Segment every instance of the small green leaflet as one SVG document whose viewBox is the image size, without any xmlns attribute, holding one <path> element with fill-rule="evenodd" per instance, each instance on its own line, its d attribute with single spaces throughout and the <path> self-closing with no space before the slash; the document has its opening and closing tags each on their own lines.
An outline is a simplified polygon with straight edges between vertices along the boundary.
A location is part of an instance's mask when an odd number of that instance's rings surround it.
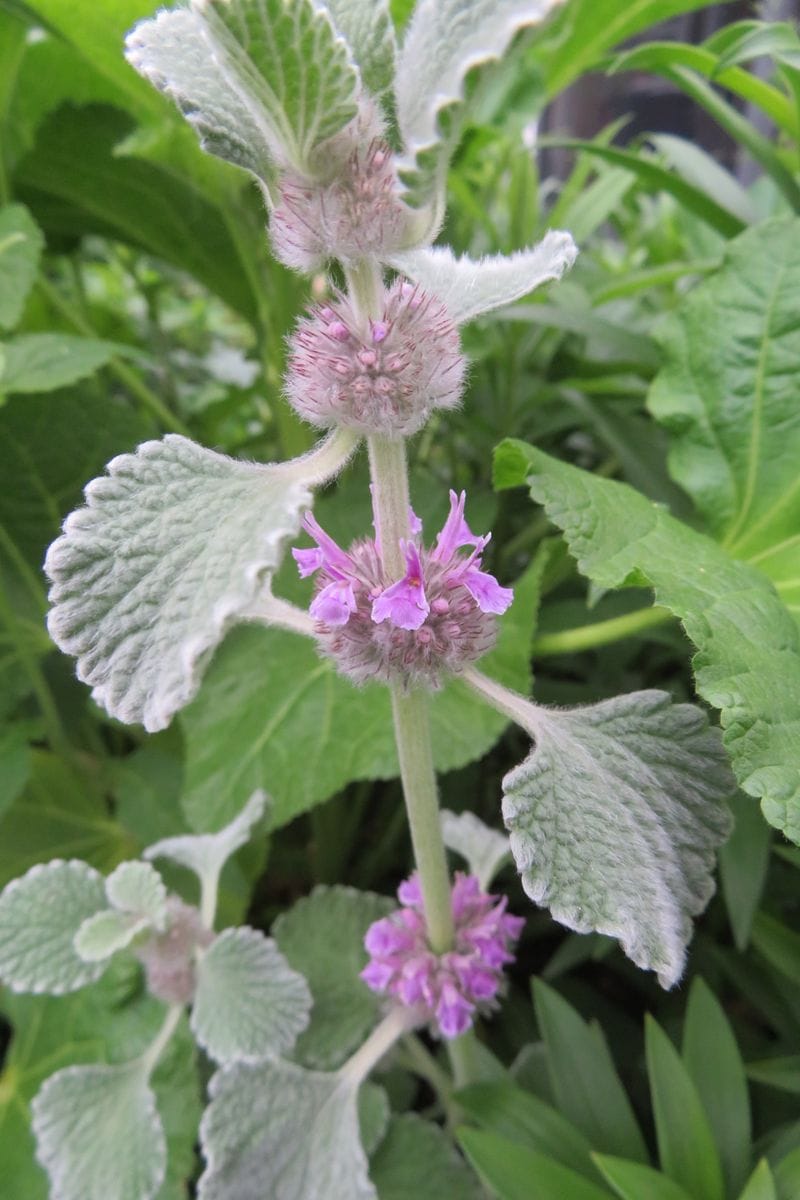
<svg viewBox="0 0 800 1200">
<path fill-rule="evenodd" d="M 127 56 L 132 65 L 159 90 L 171 96 L 196 131 L 204 149 L 269 181 L 273 162 L 308 173 L 313 148 L 336 133 L 355 116 L 358 74 L 345 41 L 336 34 L 328 14 L 310 0 L 193 0 L 188 8 L 161 11 L 154 19 L 140 23 L 127 38 Z"/>
<path fill-rule="evenodd" d="M 378 1200 L 367 1173 L 367 1160 L 360 1140 L 356 1085 L 338 1075 L 309 1071 L 290 1063 L 278 1061 L 254 1065 L 238 1064 L 220 1070 L 210 1084 L 211 1102 L 201 1123 L 201 1143 L 207 1167 L 198 1184 L 198 1200 L 240 1200 L 244 1197 L 268 1197 L 277 1200 Z"/>
<path fill-rule="evenodd" d="M 21 318 L 28 295 L 37 275 L 44 239 L 42 233 L 26 208 L 15 204 L 0 209 L 0 328 L 12 329 Z"/>
<path fill-rule="evenodd" d="M 647 403 L 656 418 L 670 430 L 674 441 L 668 465 L 675 480 L 691 494 L 713 535 L 734 557 L 751 563 L 771 578 L 784 603 L 800 622 L 800 408 L 797 402 L 797 376 L 800 365 L 800 218 L 782 217 L 762 223 L 729 243 L 721 269 L 698 285 L 676 311 L 663 333 L 665 364 L 654 383 Z"/>
<path fill-rule="evenodd" d="M 18 335 L 5 343 L 0 343 L 0 394 L 45 392 L 62 388 L 88 376 L 109 362 L 112 357 L 126 351 L 125 347 L 104 340 L 59 333 L 27 333 Z"/>
<path fill-rule="evenodd" d="M 184 834 L 163 839 L 147 847 L 143 855 L 146 859 L 167 858 L 192 870 L 202 882 L 204 889 L 215 888 L 221 872 L 229 858 L 249 841 L 254 828 L 264 816 L 267 809 L 267 799 L 263 791 L 257 790 L 251 796 L 238 815 L 227 825 L 216 834 Z"/>
<path fill-rule="evenodd" d="M 507 837 L 488 826 L 469 810 L 458 814 L 444 808 L 440 814 L 443 839 L 446 847 L 461 856 L 466 862 L 469 873 L 477 877 L 482 890 L 488 891 L 494 877 L 510 857 L 511 847 Z"/>
<path fill-rule="evenodd" d="M 511 303 L 526 295 L 547 281 L 559 279 L 573 264 L 577 255 L 577 249 L 569 232 L 550 231 L 538 245 L 510 256 L 496 255 L 474 261 L 466 256 L 456 258 L 449 247 L 429 247 L 406 251 L 391 256 L 389 263 L 444 303 L 452 320 L 457 324 L 471 320 L 486 312 Z"/>
<path fill-rule="evenodd" d="M 34 866 L 22 877 L 11 882 L 0 895 L 0 980 L 15 991 L 60 995 L 78 989 L 100 977 L 103 967 L 83 962 L 73 947 L 73 940 L 83 921 L 106 906 L 103 877 L 82 861 L 55 861 Z"/>
<path fill-rule="evenodd" d="M 147 930 L 164 931 L 167 920 L 167 893 L 161 877 L 147 862 L 129 861 L 119 865 L 105 882 L 106 896 L 111 908 L 94 914 L 83 922 L 75 938 L 74 945 L 79 956 L 86 962 L 101 962 L 130 944 L 138 934 Z"/>
<path fill-rule="evenodd" d="M 273 941 L 254 929 L 241 927 L 224 930 L 202 954 L 197 965 L 197 986 L 190 1021 L 193 1033 L 212 1058 L 221 1063 L 236 1061 L 251 1062 L 288 1053 L 307 1023 L 312 997 L 302 976 L 291 969 Z"/>
<path fill-rule="evenodd" d="M 555 919 L 580 933 L 595 931 L 618 938 L 626 954 L 640 967 L 656 971 L 663 987 L 672 987 L 682 973 L 686 948 L 692 932 L 691 918 L 703 910 L 713 892 L 714 853 L 729 831 L 730 819 L 724 800 L 734 788 L 720 740 L 701 710 L 691 705 L 673 704 L 669 695 L 655 690 L 634 693 L 569 711 L 532 708 L 530 728 L 537 744 L 527 759 L 503 779 L 503 815 L 511 836 L 511 847 L 525 890 L 534 902 L 547 905 Z"/>
<path fill-rule="evenodd" d="M 37 1142 L 39 1159 L 51 1178 L 53 1200 L 87 1200 L 101 1197 L 105 1200 L 154 1200 L 166 1174 L 166 1141 L 154 1098 L 141 1063 L 137 1062 L 123 1066 L 96 1065 L 67 1067 L 49 1078 L 33 1100 L 33 1127 Z"/>
<path fill-rule="evenodd" d="M 280 562 L 286 540 L 298 532 L 302 511 L 311 503 L 311 494 L 297 464 L 262 465 L 237 461 L 204 448 L 178 435 L 167 435 L 163 440 L 143 443 L 135 454 L 118 456 L 109 463 L 107 475 L 91 482 L 85 489 L 87 504 L 67 517 L 63 534 L 49 549 L 44 567 L 52 581 L 49 632 L 61 649 L 78 657 L 78 677 L 93 687 L 93 698 L 121 721 L 142 723 L 149 731 L 161 730 L 198 689 L 204 667 L 222 636 L 264 593 L 264 581 Z"/>
<path fill-rule="evenodd" d="M 465 78 L 472 67 L 503 56 L 515 35 L 521 28 L 543 21 L 561 0 L 418 0 L 403 42 L 397 65 L 396 90 L 398 122 L 406 153 L 405 165 L 401 164 L 401 176 L 410 190 L 410 199 L 417 204 L 429 201 L 441 187 L 455 139 L 451 131 L 458 128 L 459 108 L 463 108 Z M 449 132 L 443 133 L 441 120 L 446 111 Z"/>
<path fill-rule="evenodd" d="M 740 786 L 749 795 L 759 797 L 767 820 L 800 843 L 800 636 L 796 625 L 779 600 L 768 580 L 752 567 L 732 560 L 717 544 L 671 517 L 666 511 L 626 485 L 599 478 L 550 457 L 521 441 L 509 440 L 499 446 L 495 460 L 496 486 L 505 488 L 528 482 L 534 499 L 544 504 L 549 517 L 562 529 L 581 571 L 602 588 L 652 585 L 656 602 L 676 613 L 698 650 L 694 662 L 697 690 L 704 699 L 721 710 L 722 736 Z"/>
</svg>

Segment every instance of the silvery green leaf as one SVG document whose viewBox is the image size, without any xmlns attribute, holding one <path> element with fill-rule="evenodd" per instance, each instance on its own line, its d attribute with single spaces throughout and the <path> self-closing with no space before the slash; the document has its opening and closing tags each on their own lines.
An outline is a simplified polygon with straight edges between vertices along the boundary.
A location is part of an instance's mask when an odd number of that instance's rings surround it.
<svg viewBox="0 0 800 1200">
<path fill-rule="evenodd" d="M 269 179 L 273 161 L 305 171 L 315 145 L 335 134 L 355 116 L 358 76 L 345 41 L 336 33 L 326 12 L 311 0 L 193 0 L 188 8 L 162 11 L 154 19 L 140 23 L 127 38 L 127 56 L 132 65 L 157 88 L 171 97 L 194 128 L 205 150 L 250 171 L 263 180 Z"/>
<path fill-rule="evenodd" d="M 292 969 L 273 941 L 254 929 L 244 927 L 227 929 L 214 940 L 198 961 L 196 990 L 191 1017 L 191 1026 L 197 1040 L 213 1059 L 222 1063 L 237 1061 L 251 1062 L 288 1053 L 307 1024 L 312 999 L 304 978 Z"/>
<path fill-rule="evenodd" d="M 69 1067 L 48 1078 L 32 1102 L 33 1128 L 37 1141 L 37 1156 L 51 1179 L 51 1200 L 153 1200 L 164 1180 L 166 1165 L 166 1142 L 153 1095 L 140 1062 L 120 1066 L 96 1065 Z"/>
<path fill-rule="evenodd" d="M 216 834 L 180 835 L 160 840 L 145 850 L 142 856 L 148 859 L 167 858 L 192 870 L 201 880 L 217 877 L 227 860 L 249 840 L 253 829 L 264 816 L 267 809 L 267 798 L 262 790 L 253 793 L 239 814 L 227 825 Z"/>
<path fill-rule="evenodd" d="M 74 949 L 84 963 L 102 963 L 118 951 L 127 948 L 137 935 L 150 927 L 150 922 L 145 918 L 137 918 L 114 910 L 110 909 L 94 914 L 82 923 L 74 939 Z"/>
<path fill-rule="evenodd" d="M 48 628 L 59 648 L 77 657 L 77 676 L 92 686 L 94 699 L 122 722 L 141 722 L 150 732 L 164 728 L 174 714 L 195 695 L 208 660 L 230 626 L 242 619 L 263 593 L 266 578 L 279 564 L 286 541 L 298 532 L 301 514 L 312 499 L 299 461 L 266 465 L 238 461 L 206 449 L 177 434 L 142 444 L 135 453 L 118 456 L 108 464 L 107 475 L 90 482 L 85 491 L 87 504 L 67 517 L 63 535 L 50 546 L 44 566 L 53 583 Z"/>
<path fill-rule="evenodd" d="M 390 88 L 394 79 L 396 42 L 393 23 L 388 0 L 326 0 L 326 7 L 334 24 L 351 48 L 365 87 L 372 95 L 379 96 Z"/>
<path fill-rule="evenodd" d="M 457 107 L 463 103 L 465 77 L 473 67 L 503 55 L 520 28 L 542 22 L 562 0 L 418 0 L 398 58 L 395 87 L 398 121 L 407 156 L 403 177 L 417 201 L 428 200 L 441 185 L 454 139 L 443 134 L 439 119 L 446 108 L 449 128 L 459 125 Z"/>
<path fill-rule="evenodd" d="M 447 848 L 456 852 L 466 861 L 470 873 L 478 878 L 482 890 L 486 891 L 499 870 L 511 856 L 511 847 L 508 837 L 491 828 L 471 812 L 466 811 L 458 814 L 444 808 L 441 812 L 441 823 L 444 842 Z"/>
<path fill-rule="evenodd" d="M 0 895 L 0 981 L 15 991 L 59 995 L 73 991 L 99 978 L 103 967 L 84 963 L 74 949 L 73 940 L 83 921 L 106 906 L 103 876 L 82 861 L 55 861 L 36 865 L 20 878 L 12 881 Z"/>
<path fill-rule="evenodd" d="M 389 260 L 391 265 L 443 301 L 452 320 L 458 324 L 468 321 L 486 312 L 513 302 L 547 281 L 560 279 L 564 272 L 573 265 L 578 250 L 569 232 L 550 231 L 538 245 L 510 256 L 497 255 L 474 260 L 464 256 L 457 259 L 449 247 L 420 248 L 395 254 Z"/>
<path fill-rule="evenodd" d="M 161 876 L 148 862 L 128 861 L 119 865 L 106 880 L 106 895 L 111 906 L 121 912 L 143 918 L 157 930 L 163 932 L 167 916 L 167 892 Z"/>
<path fill-rule="evenodd" d="M 198 1186 L 198 1200 L 318 1200 L 376 1200 L 376 1193 L 367 1175 L 367 1161 L 359 1136 L 356 1085 L 336 1075 L 305 1070 L 293 1064 L 277 1060 L 254 1065 L 236 1064 L 218 1071 L 210 1084 L 211 1102 L 201 1123 L 201 1142 L 207 1166 Z"/>
<path fill-rule="evenodd" d="M 730 831 L 730 815 L 724 802 L 734 787 L 718 731 L 709 727 L 704 713 L 696 706 L 674 703 L 666 692 L 649 690 L 566 711 L 536 709 L 529 727 L 537 742 L 530 756 L 504 778 L 503 814 L 511 835 L 511 848 L 527 894 L 537 903 L 548 905 L 555 919 L 582 934 L 593 930 L 618 938 L 626 954 L 640 967 L 656 971 L 662 986 L 671 987 L 681 975 L 693 917 L 703 910 L 713 892 L 714 853 Z"/>
<path fill-rule="evenodd" d="M 10 205 L 0 209 L 0 327 L 7 329 L 13 328 L 21 318 L 28 294 L 36 278 L 44 240 L 41 231 L 27 209 L 21 205 Z"/>
</svg>

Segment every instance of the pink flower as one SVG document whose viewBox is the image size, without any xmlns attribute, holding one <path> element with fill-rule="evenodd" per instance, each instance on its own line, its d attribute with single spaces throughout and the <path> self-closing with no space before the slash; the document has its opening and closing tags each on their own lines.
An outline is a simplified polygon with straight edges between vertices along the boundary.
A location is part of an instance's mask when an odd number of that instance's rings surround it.
<svg viewBox="0 0 800 1200">
<path fill-rule="evenodd" d="M 458 1037 L 472 1025 L 476 1013 L 492 1011 L 503 984 L 503 968 L 515 958 L 511 948 L 522 930 L 523 919 L 506 914 L 506 898 L 483 893 L 476 877 L 458 873 L 452 887 L 452 909 L 455 927 L 454 949 L 438 956 L 431 951 L 426 940 L 421 891 L 416 875 L 400 885 L 397 893 L 403 907 L 369 927 L 364 944 L 371 958 L 360 977 L 374 992 L 395 998 L 402 1005 L 418 1007 L 439 1033 L 447 1039 Z"/>
</svg>

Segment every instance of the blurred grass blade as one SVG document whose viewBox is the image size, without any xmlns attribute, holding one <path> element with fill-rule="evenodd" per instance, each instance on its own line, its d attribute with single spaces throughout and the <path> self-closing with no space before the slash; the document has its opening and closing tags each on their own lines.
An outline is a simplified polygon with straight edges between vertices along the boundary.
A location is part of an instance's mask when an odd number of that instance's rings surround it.
<svg viewBox="0 0 800 1200">
<path fill-rule="evenodd" d="M 777 1200 L 777 1194 L 772 1173 L 767 1161 L 763 1158 L 757 1166 L 738 1200 Z"/>
<path fill-rule="evenodd" d="M 754 918 L 763 892 L 768 870 L 771 839 L 771 829 L 756 806 L 742 792 L 736 792 L 729 801 L 734 817 L 734 831 L 720 851 L 720 871 L 723 896 L 737 949 L 744 952 L 749 942 Z"/>
<path fill-rule="evenodd" d="M 722 207 L 732 212 L 746 224 L 754 224 L 760 218 L 751 197 L 730 172 L 725 169 L 708 153 L 692 141 L 670 134 L 652 134 L 648 139 L 680 177 L 706 194 Z"/>
<path fill-rule="evenodd" d="M 595 1161 L 610 1185 L 622 1200 L 692 1200 L 691 1196 L 678 1184 L 668 1177 L 646 1166 L 610 1156 L 594 1155 Z"/>
<path fill-rule="evenodd" d="M 762 912 L 755 919 L 753 930 L 753 941 L 756 947 L 768 962 L 796 986 L 800 988 L 800 936 L 777 919 Z"/>
<path fill-rule="evenodd" d="M 749 1063 L 746 1067 L 747 1077 L 753 1082 L 795 1094 L 800 1095 L 800 1055 L 793 1055 L 765 1059 Z"/>
<path fill-rule="evenodd" d="M 458 1140 L 472 1164 L 499 1200 L 563 1200 L 608 1200 L 608 1192 L 546 1156 L 491 1133 L 462 1127 L 457 1134 Z"/>
</svg>

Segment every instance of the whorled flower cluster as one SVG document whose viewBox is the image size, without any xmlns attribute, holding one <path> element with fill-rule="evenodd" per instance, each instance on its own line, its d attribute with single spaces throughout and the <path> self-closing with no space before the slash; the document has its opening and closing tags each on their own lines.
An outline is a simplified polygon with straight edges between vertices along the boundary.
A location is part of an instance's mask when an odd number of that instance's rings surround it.
<svg viewBox="0 0 800 1200">
<path fill-rule="evenodd" d="M 341 294 L 301 319 L 291 339 L 286 385 L 289 401 L 300 415 L 316 426 L 344 424 L 366 434 L 378 433 L 393 436 L 409 436 L 421 429 L 434 409 L 451 409 L 459 404 L 465 373 L 465 359 L 461 353 L 458 331 L 441 302 L 405 280 L 396 280 L 383 294 L 378 318 L 361 321 L 349 299 Z"/>
<path fill-rule="evenodd" d="M 362 101 L 360 113 L 340 132 L 317 149 L 316 161 L 320 169 L 316 178 L 308 178 L 287 170 L 279 182 L 279 199 L 271 215 L 270 230 L 275 256 L 293 269 L 309 273 L 320 269 L 330 258 L 346 263 L 367 257 L 383 257 L 407 243 L 414 215 L 400 198 L 395 159 L 386 138 L 383 122 L 372 101 Z"/>
<path fill-rule="evenodd" d="M 494 576 L 482 570 L 481 556 L 492 535 L 474 536 L 464 519 L 465 493 L 450 492 L 450 513 L 431 550 L 421 544 L 422 523 L 411 513 L 411 538 L 400 543 L 407 568 L 399 581 L 386 575 L 379 538 L 357 541 L 345 552 L 308 513 L 303 523 L 317 547 L 292 551 L 302 577 L 317 573 L 317 588 L 310 607 L 320 648 L 334 660 L 339 671 L 358 683 L 373 680 L 439 688 L 443 677 L 456 673 L 489 651 L 496 638 L 496 615 L 503 613 L 513 601 L 513 590 L 501 586 Z"/>
<path fill-rule="evenodd" d="M 462 1035 L 472 1024 L 476 1014 L 492 1010 L 503 982 L 503 970 L 514 958 L 511 948 L 519 936 L 525 921 L 506 912 L 506 898 L 484 893 L 476 877 L 458 873 L 452 889 L 452 910 L 455 927 L 454 949 L 440 955 L 432 953 L 426 939 L 421 890 L 416 875 L 401 884 L 397 892 L 402 908 L 369 926 L 364 943 L 371 960 L 360 975 L 373 992 L 393 997 L 403 1005 L 420 1008 L 442 1036 L 449 1039 Z"/>
<path fill-rule="evenodd" d="M 193 1001 L 195 990 L 195 953 L 197 949 L 208 946 L 215 936 L 203 925 L 198 909 L 183 902 L 172 894 L 167 901 L 167 925 L 164 933 L 153 933 L 140 945 L 135 947 L 135 953 L 144 966 L 148 992 L 161 1001 L 171 1004 L 185 1004 Z"/>
</svg>

